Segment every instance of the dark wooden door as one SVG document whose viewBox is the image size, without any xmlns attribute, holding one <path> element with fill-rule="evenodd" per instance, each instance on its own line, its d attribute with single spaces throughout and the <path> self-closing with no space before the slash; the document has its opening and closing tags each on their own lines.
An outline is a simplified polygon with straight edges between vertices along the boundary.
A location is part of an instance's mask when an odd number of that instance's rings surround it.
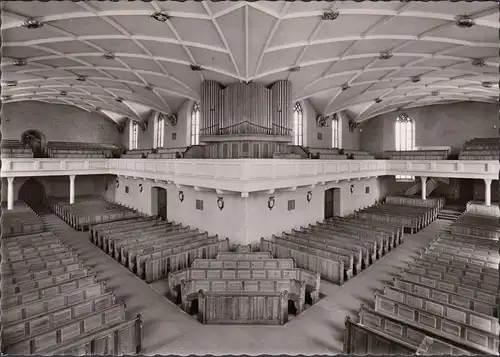
<svg viewBox="0 0 500 357">
<path fill-rule="evenodd" d="M 325 220 L 334 216 L 334 189 L 329 189 L 325 191 L 324 214 Z"/>
<path fill-rule="evenodd" d="M 167 193 L 166 189 L 160 188 L 158 188 L 158 216 L 165 220 L 167 219 Z"/>
</svg>

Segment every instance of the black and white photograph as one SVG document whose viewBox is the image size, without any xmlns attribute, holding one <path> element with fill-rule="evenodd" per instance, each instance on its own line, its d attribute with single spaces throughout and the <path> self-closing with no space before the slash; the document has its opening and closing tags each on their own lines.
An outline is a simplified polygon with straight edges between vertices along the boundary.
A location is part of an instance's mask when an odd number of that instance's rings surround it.
<svg viewBox="0 0 500 357">
<path fill-rule="evenodd" d="M 500 185 L 499 1 L 358 1 L 74 0 L 1 0 L 1 112 L 0 347 L 2 355 L 74 356 L 237 355 L 500 355 Z"/>
</svg>

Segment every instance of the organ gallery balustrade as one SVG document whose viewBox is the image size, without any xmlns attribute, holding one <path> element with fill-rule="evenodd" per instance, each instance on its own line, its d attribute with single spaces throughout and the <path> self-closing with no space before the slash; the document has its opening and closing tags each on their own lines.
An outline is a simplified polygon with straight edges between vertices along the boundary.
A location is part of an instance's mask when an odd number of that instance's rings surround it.
<svg viewBox="0 0 500 357">
<path fill-rule="evenodd" d="M 176 182 L 180 185 L 206 187 L 206 188 L 247 192 L 296 186 L 314 185 L 322 182 L 366 178 L 387 175 L 406 175 L 432 177 L 447 177 L 497 180 L 500 167 L 500 163 L 496 161 L 454 161 L 450 160 L 432 161 L 423 160 L 413 161 L 381 160 L 256 160 L 252 159 L 236 160 L 207 160 L 185 159 L 166 160 L 160 159 L 50 159 L 20 158 L 20 159 L 3 159 L 1 170 L 1 177 L 17 177 L 108 174 Z"/>
</svg>

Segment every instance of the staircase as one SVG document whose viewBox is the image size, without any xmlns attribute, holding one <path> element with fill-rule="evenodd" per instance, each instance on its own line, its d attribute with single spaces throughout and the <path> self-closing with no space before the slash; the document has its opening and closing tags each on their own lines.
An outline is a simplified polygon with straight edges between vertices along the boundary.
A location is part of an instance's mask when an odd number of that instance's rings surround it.
<svg viewBox="0 0 500 357">
<path fill-rule="evenodd" d="M 421 192 L 422 185 L 422 181 L 421 180 L 417 180 L 414 184 L 407 188 L 404 195 L 407 196 L 414 196 Z M 445 181 L 434 179 L 436 178 L 431 178 L 427 180 L 426 185 L 426 191 L 427 197 L 436 189 L 440 182 L 445 182 Z"/>
<path fill-rule="evenodd" d="M 449 206 L 445 205 L 441 211 L 438 214 L 437 218 L 454 222 L 455 221 L 460 217 L 465 210 L 465 209 L 462 208 L 458 206 Z"/>
</svg>

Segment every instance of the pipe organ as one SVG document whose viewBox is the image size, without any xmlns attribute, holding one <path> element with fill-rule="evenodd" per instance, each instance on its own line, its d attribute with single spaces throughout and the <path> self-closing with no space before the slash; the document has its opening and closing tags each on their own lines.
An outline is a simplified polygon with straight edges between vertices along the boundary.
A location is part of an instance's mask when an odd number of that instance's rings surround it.
<svg viewBox="0 0 500 357">
<path fill-rule="evenodd" d="M 227 158 L 254 157 L 258 158 L 271 157 L 275 151 L 281 152 L 286 145 L 292 141 L 292 91 L 291 82 L 283 80 L 276 82 L 269 86 L 258 83 L 234 83 L 224 87 L 214 81 L 204 81 L 201 87 L 200 120 L 200 142 L 205 143 L 205 156 L 213 158 Z"/>
</svg>

